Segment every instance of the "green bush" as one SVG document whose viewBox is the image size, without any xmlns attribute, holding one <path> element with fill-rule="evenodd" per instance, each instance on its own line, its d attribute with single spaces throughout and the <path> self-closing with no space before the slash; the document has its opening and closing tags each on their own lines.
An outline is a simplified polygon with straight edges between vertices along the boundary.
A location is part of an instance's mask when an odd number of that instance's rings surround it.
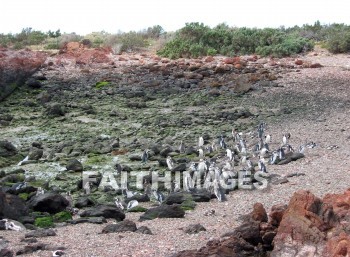
<svg viewBox="0 0 350 257">
<path fill-rule="evenodd" d="M 50 216 L 46 216 L 48 217 L 39 217 L 35 219 L 34 225 L 41 228 L 46 228 L 53 227 L 54 223 L 53 222 L 53 218 Z"/>
<path fill-rule="evenodd" d="M 56 213 L 53 217 L 53 221 L 58 222 L 64 222 L 72 219 L 72 214 L 70 212 L 66 211 L 61 211 L 63 212 Z"/>
<path fill-rule="evenodd" d="M 99 81 L 101 82 L 97 82 L 95 85 L 95 88 L 98 89 L 102 89 L 102 88 L 107 86 L 110 85 L 110 82 L 106 81 Z"/>
<path fill-rule="evenodd" d="M 23 199 L 24 201 L 28 201 L 27 200 L 29 196 L 29 194 L 27 193 L 21 193 L 17 196 L 19 196 L 19 198 Z"/>
<path fill-rule="evenodd" d="M 174 59 L 182 57 L 194 57 L 219 54 L 232 56 L 237 55 L 258 53 L 263 55 L 286 56 L 293 54 L 312 49 L 313 45 L 310 40 L 296 35 L 292 36 L 282 29 L 264 28 L 266 29 L 248 28 L 231 28 L 224 24 L 220 24 L 212 29 L 202 23 L 187 23 L 185 27 L 179 30 L 176 34 L 173 40 L 169 41 L 163 48 L 158 51 L 159 55 Z"/>
<path fill-rule="evenodd" d="M 329 37 L 327 41 L 326 46 L 327 50 L 328 50 L 333 53 L 346 53 L 350 51 L 350 31 L 340 31 L 338 32 L 333 32 Z"/>
</svg>

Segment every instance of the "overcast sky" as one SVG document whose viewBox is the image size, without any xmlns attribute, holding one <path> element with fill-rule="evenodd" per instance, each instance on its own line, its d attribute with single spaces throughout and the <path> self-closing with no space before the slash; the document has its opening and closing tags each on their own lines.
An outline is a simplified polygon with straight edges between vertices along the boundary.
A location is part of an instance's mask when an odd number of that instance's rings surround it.
<svg viewBox="0 0 350 257">
<path fill-rule="evenodd" d="M 225 21 L 229 26 L 248 27 L 278 27 L 282 25 L 288 27 L 296 25 L 312 24 L 318 19 L 322 24 L 335 23 L 333 22 L 350 24 L 350 17 L 348 0 L 292 0 L 288 1 L 282 0 L 211 0 L 136 0 L 60 0 L 56 1 L 48 0 L 1 0 L 0 33 L 18 33 L 24 28 L 30 27 L 45 32 L 59 29 L 63 32 L 74 32 L 83 35 L 93 32 L 103 31 L 114 33 L 121 31 L 138 31 L 154 25 L 160 25 L 167 31 L 174 31 L 184 26 L 186 22 L 201 22 L 212 27 Z"/>
</svg>

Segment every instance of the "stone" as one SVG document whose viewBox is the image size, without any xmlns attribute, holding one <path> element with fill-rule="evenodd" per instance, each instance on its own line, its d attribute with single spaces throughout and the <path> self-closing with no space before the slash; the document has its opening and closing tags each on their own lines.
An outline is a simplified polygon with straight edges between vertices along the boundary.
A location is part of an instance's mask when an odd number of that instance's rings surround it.
<svg viewBox="0 0 350 257">
<path fill-rule="evenodd" d="M 170 205 L 177 204 L 181 204 L 186 201 L 192 201 L 192 195 L 190 193 L 182 192 L 173 192 L 175 193 L 171 193 L 165 198 L 164 203 L 165 204 Z"/>
<path fill-rule="evenodd" d="M 32 147 L 29 152 L 28 156 L 28 160 L 39 160 L 43 155 L 43 149 L 38 148 L 34 147 Z"/>
<path fill-rule="evenodd" d="M 118 221 L 121 221 L 125 219 L 125 215 L 120 209 L 113 205 L 99 205 L 92 208 L 90 208 L 82 212 L 80 216 L 83 217 L 97 217 L 112 218 Z"/>
<path fill-rule="evenodd" d="M 279 226 L 275 237 L 273 243 L 275 246 L 271 254 L 273 256 L 288 256 L 290 249 L 296 249 L 295 256 L 306 249 L 302 250 L 301 246 L 310 245 L 315 245 L 323 244 L 326 237 L 324 231 L 334 226 L 336 218 L 331 207 L 323 204 L 321 199 L 313 195 L 310 191 L 300 190 L 295 192 L 289 203 L 287 210 L 285 211 Z M 308 248 L 308 251 L 313 251 Z"/>
<path fill-rule="evenodd" d="M 298 58 L 295 62 L 296 65 L 302 65 L 303 63 L 303 61 L 299 59 Z"/>
<path fill-rule="evenodd" d="M 206 230 L 202 225 L 198 223 L 199 224 L 192 224 L 188 226 L 184 229 L 184 232 L 188 234 L 196 234 L 200 232 L 201 231 L 206 231 Z"/>
<path fill-rule="evenodd" d="M 175 172 L 179 171 L 177 172 L 182 172 L 186 170 L 187 168 L 186 163 L 181 163 L 177 165 L 172 169 L 171 168 L 171 172 Z"/>
<path fill-rule="evenodd" d="M 17 220 L 24 216 L 28 216 L 28 208 L 25 203 L 22 199 L 15 195 L 5 193 L 1 191 L 0 192 L 0 219 L 6 218 L 9 219 Z"/>
<path fill-rule="evenodd" d="M 1 50 L 0 54 L 1 58 L 0 67 L 0 101 L 1 101 L 11 94 L 14 90 L 23 85 L 27 79 L 39 69 L 45 61 L 47 56 L 44 52 L 25 50 L 14 50 L 6 49 L 5 51 Z"/>
<path fill-rule="evenodd" d="M 66 109 L 62 104 L 58 103 L 49 103 L 46 108 L 46 114 L 53 117 L 57 117 L 64 116 L 66 113 Z"/>
<path fill-rule="evenodd" d="M 211 199 L 211 193 L 206 190 L 202 189 L 204 190 L 197 190 L 193 192 L 191 192 L 192 197 L 193 201 L 198 202 L 209 202 Z"/>
<path fill-rule="evenodd" d="M 145 234 L 151 235 L 153 234 L 150 229 L 146 226 L 140 226 L 136 231 L 136 233 Z"/>
<path fill-rule="evenodd" d="M 140 221 L 149 220 L 151 220 L 157 218 L 184 218 L 185 212 L 179 205 L 169 205 L 166 204 L 147 210 L 144 214 L 140 216 Z"/>
<path fill-rule="evenodd" d="M 57 235 L 55 231 L 52 229 L 40 229 L 32 231 L 31 231 L 25 234 L 25 238 L 38 238 L 42 237 L 55 236 Z"/>
<path fill-rule="evenodd" d="M 125 232 L 129 231 L 131 232 L 135 232 L 137 229 L 135 222 L 134 222 L 130 220 L 125 220 L 115 224 L 110 224 L 103 228 L 102 230 L 102 234 L 110 233 Z"/>
<path fill-rule="evenodd" d="M 54 214 L 65 210 L 68 205 L 69 207 L 69 202 L 66 198 L 59 194 L 57 193 L 49 192 L 42 194 L 38 195 L 31 198 L 28 203 L 30 208 L 32 208 L 34 211 L 47 212 L 51 214 Z"/>
<path fill-rule="evenodd" d="M 12 257 L 14 256 L 14 252 L 8 249 L 0 249 L 0 257 Z"/>
<path fill-rule="evenodd" d="M 269 214 L 270 222 L 272 225 L 278 227 L 287 208 L 287 205 L 279 204 L 280 205 L 276 205 L 272 206 L 271 210 Z"/>
<path fill-rule="evenodd" d="M 39 243 L 35 244 L 31 244 L 24 246 L 24 248 L 17 251 L 16 254 L 17 255 L 28 254 L 33 253 L 40 250 L 45 250 L 47 246 L 47 244 Z"/>
<path fill-rule="evenodd" d="M 29 87 L 37 89 L 42 87 L 42 83 L 38 80 L 34 78 L 29 78 L 26 82 L 27 86 L 29 86 Z"/>
<path fill-rule="evenodd" d="M 230 236 L 232 237 L 224 238 L 221 240 L 209 240 L 205 246 L 197 250 L 185 250 L 175 254 L 171 255 L 171 257 L 211 257 L 215 256 L 220 257 L 244 257 L 259 256 L 259 249 L 253 246 L 248 243 L 243 239 L 235 236 Z"/>
<path fill-rule="evenodd" d="M 103 217 L 89 217 L 85 218 L 80 218 L 66 221 L 68 222 L 66 223 L 73 224 L 87 223 L 96 224 L 102 224 L 107 222 L 107 220 Z"/>
<path fill-rule="evenodd" d="M 91 198 L 88 196 L 84 196 L 80 197 L 76 200 L 74 205 L 75 207 L 81 209 L 79 208 L 89 207 L 95 205 L 95 201 Z"/>
<path fill-rule="evenodd" d="M 253 220 L 262 222 L 266 222 L 268 221 L 268 217 L 265 209 L 261 203 L 255 203 L 253 207 L 253 212 L 252 210 L 251 216 Z"/>
<path fill-rule="evenodd" d="M 66 169 L 70 171 L 80 172 L 83 171 L 83 166 L 81 162 L 76 159 L 73 159 L 69 161 L 66 166 Z"/>
<path fill-rule="evenodd" d="M 324 66 L 319 63 L 314 63 L 310 65 L 310 68 L 320 68 Z"/>
<path fill-rule="evenodd" d="M 6 140 L 0 140 L 0 157 L 6 157 L 13 156 L 17 154 L 17 148 L 10 142 Z"/>
</svg>

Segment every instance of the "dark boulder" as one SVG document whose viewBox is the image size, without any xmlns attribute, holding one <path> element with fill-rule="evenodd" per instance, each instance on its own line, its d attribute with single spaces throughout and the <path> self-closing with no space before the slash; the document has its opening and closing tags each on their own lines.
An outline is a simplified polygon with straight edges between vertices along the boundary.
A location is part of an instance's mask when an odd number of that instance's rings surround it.
<svg viewBox="0 0 350 257">
<path fill-rule="evenodd" d="M 40 88 L 42 87 L 42 83 L 38 80 L 34 78 L 29 78 L 26 82 L 27 86 L 31 87 L 32 88 Z"/>
<path fill-rule="evenodd" d="M 126 232 L 128 231 L 135 232 L 137 229 L 135 222 L 129 220 L 125 220 L 115 224 L 110 224 L 103 228 L 102 231 L 103 234 L 109 233 Z"/>
<path fill-rule="evenodd" d="M 55 231 L 52 229 L 40 229 L 32 231 L 31 231 L 25 234 L 25 238 L 38 238 L 42 237 L 55 236 L 57 235 Z"/>
<path fill-rule="evenodd" d="M 151 234 L 153 234 L 150 229 L 146 226 L 141 226 L 137 229 L 136 233 L 145 234 L 153 235 Z"/>
<path fill-rule="evenodd" d="M 176 192 L 168 195 L 164 201 L 164 204 L 170 205 L 175 204 L 181 204 L 186 201 L 192 201 L 192 195 L 190 193 L 180 192 Z"/>
<path fill-rule="evenodd" d="M 199 224 L 192 224 L 185 228 L 184 231 L 185 233 L 190 234 L 196 234 L 200 232 L 201 231 L 206 231 L 206 230 L 202 225 L 198 223 Z"/>
<path fill-rule="evenodd" d="M 66 108 L 62 105 L 58 103 L 50 103 L 52 104 L 48 104 L 46 110 L 46 114 L 50 116 L 55 117 L 64 116 L 66 113 Z"/>
<path fill-rule="evenodd" d="M 113 205 L 99 205 L 97 206 L 86 210 L 79 216 L 84 217 L 96 217 L 113 218 L 117 220 L 117 221 L 121 221 L 125 219 L 125 215 L 120 209 Z"/>
<path fill-rule="evenodd" d="M 12 257 L 14 256 L 14 252 L 8 249 L 1 249 L 0 252 L 0 257 Z"/>
<path fill-rule="evenodd" d="M 6 157 L 13 156 L 17 154 L 17 150 L 15 146 L 10 142 L 6 140 L 0 140 L 0 157 Z"/>
<path fill-rule="evenodd" d="M 198 202 L 209 202 L 211 199 L 211 193 L 206 190 L 197 190 L 193 192 L 191 192 L 191 193 L 193 200 L 193 201 Z"/>
<path fill-rule="evenodd" d="M 88 223 L 95 224 L 102 224 L 107 222 L 107 220 L 103 217 L 90 217 L 86 218 L 80 218 L 72 220 L 68 220 L 67 223 L 72 224 Z"/>
<path fill-rule="evenodd" d="M 181 163 L 179 164 L 172 169 L 171 171 L 174 172 L 178 171 L 181 172 L 185 171 L 187 169 L 186 164 L 187 163 Z"/>
<path fill-rule="evenodd" d="M 142 215 L 140 217 L 140 221 L 149 220 L 151 220 L 157 218 L 184 218 L 185 212 L 179 205 L 167 205 L 165 204 L 148 210 Z"/>
<path fill-rule="evenodd" d="M 34 211 L 47 212 L 52 214 L 64 211 L 69 204 L 69 202 L 66 198 L 59 194 L 51 192 L 47 193 L 35 196 L 29 200 L 29 207 L 33 209 Z"/>
<path fill-rule="evenodd" d="M 32 147 L 29 152 L 28 156 L 28 160 L 39 160 L 43 155 L 43 149 L 38 148 L 34 147 Z"/>
<path fill-rule="evenodd" d="M 80 161 L 77 160 L 77 159 L 73 159 L 69 161 L 66 166 L 66 169 L 72 171 L 76 171 L 78 172 L 83 171 L 83 166 Z"/>
<path fill-rule="evenodd" d="M 17 220 L 22 217 L 28 215 L 28 209 L 25 203 L 22 199 L 15 195 L 5 193 L 0 191 L 0 219 L 5 218 Z"/>
<path fill-rule="evenodd" d="M 78 198 L 75 203 L 75 207 L 77 208 L 81 208 L 93 206 L 95 205 L 95 201 L 89 197 L 87 196 L 83 196 L 79 198 Z"/>
</svg>

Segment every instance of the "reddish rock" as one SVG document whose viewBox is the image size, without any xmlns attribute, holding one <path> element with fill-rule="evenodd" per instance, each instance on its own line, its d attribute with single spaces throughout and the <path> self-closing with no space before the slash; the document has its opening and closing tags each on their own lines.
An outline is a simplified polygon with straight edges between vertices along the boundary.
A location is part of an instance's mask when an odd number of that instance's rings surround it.
<svg viewBox="0 0 350 257">
<path fill-rule="evenodd" d="M 218 74 L 225 73 L 229 71 L 230 71 L 230 67 L 227 65 L 219 65 L 215 67 L 215 71 L 214 72 Z"/>
<path fill-rule="evenodd" d="M 319 63 L 314 63 L 310 65 L 310 68 L 320 68 L 324 66 Z"/>
<path fill-rule="evenodd" d="M 323 198 L 323 202 L 327 204 L 332 206 L 334 212 L 338 217 L 343 218 L 346 216 L 350 216 L 350 189 L 349 189 L 342 194 L 328 194 Z"/>
<path fill-rule="evenodd" d="M 269 214 L 270 219 L 270 223 L 274 226 L 279 226 L 280 223 L 285 212 L 287 208 L 287 205 L 285 205 L 279 204 L 281 205 L 276 205 L 272 206 L 271 210 Z"/>
<path fill-rule="evenodd" d="M 235 236 L 231 236 L 222 240 L 214 240 L 208 241 L 207 245 L 203 247 L 198 250 L 188 250 L 182 251 L 171 256 L 172 257 L 214 257 L 212 256 L 221 257 L 237 257 L 254 256 L 258 256 L 258 249 L 248 243 L 243 239 Z"/>
<path fill-rule="evenodd" d="M 183 251 L 172 256 L 180 257 L 221 256 L 269 256 L 273 257 L 296 256 L 311 256 L 334 257 L 349 256 L 350 252 L 350 189 L 342 194 L 330 194 L 325 196 L 323 200 L 317 197 L 308 191 L 301 190 L 296 192 L 291 199 L 288 206 L 284 205 L 277 205 L 273 206 L 269 215 L 270 219 L 268 223 L 265 209 L 259 202 L 254 205 L 253 210 L 249 215 L 245 215 L 243 223 L 232 232 L 228 233 L 219 239 L 209 241 L 207 245 L 198 250 L 193 250 Z"/>
<path fill-rule="evenodd" d="M 242 69 L 242 65 L 238 63 L 233 66 L 237 69 Z"/>
<path fill-rule="evenodd" d="M 315 196 L 308 191 L 302 190 L 295 192 L 289 203 L 288 207 L 283 216 L 273 242 L 275 247 L 270 256 L 284 256 L 289 254 L 292 248 L 296 257 L 300 252 L 307 253 L 311 256 L 317 254 L 318 249 L 322 249 L 327 239 L 327 231 L 337 225 L 337 218 L 334 214 L 332 206 L 328 204 L 324 204 L 321 199 Z"/>
<path fill-rule="evenodd" d="M 302 65 L 303 63 L 303 61 L 299 59 L 295 61 L 295 64 L 298 65 Z"/>
<path fill-rule="evenodd" d="M 347 233 L 343 233 L 338 236 L 330 238 L 324 250 L 322 255 L 326 257 L 338 257 L 349 256 L 350 252 L 350 235 L 346 234 Z"/>
<path fill-rule="evenodd" d="M 233 64 L 233 65 L 237 64 L 241 64 L 241 60 L 240 57 L 226 57 L 228 58 L 224 58 L 223 61 L 224 64 Z"/>
<path fill-rule="evenodd" d="M 26 80 L 28 78 L 43 65 L 46 59 L 47 54 L 40 52 L 36 52 L 28 50 L 23 50 L 17 51 L 2 49 L 0 53 L 1 53 L 0 62 L 0 101 L 12 93 L 15 89 L 23 84 Z"/>
<path fill-rule="evenodd" d="M 234 64 L 234 58 L 230 57 L 226 57 L 228 58 L 223 59 L 223 63 L 226 64 Z"/>
<path fill-rule="evenodd" d="M 262 222 L 266 222 L 268 221 L 268 217 L 265 209 L 261 203 L 255 203 L 253 207 L 253 212 L 252 210 L 251 216 L 253 220 Z"/>
</svg>

